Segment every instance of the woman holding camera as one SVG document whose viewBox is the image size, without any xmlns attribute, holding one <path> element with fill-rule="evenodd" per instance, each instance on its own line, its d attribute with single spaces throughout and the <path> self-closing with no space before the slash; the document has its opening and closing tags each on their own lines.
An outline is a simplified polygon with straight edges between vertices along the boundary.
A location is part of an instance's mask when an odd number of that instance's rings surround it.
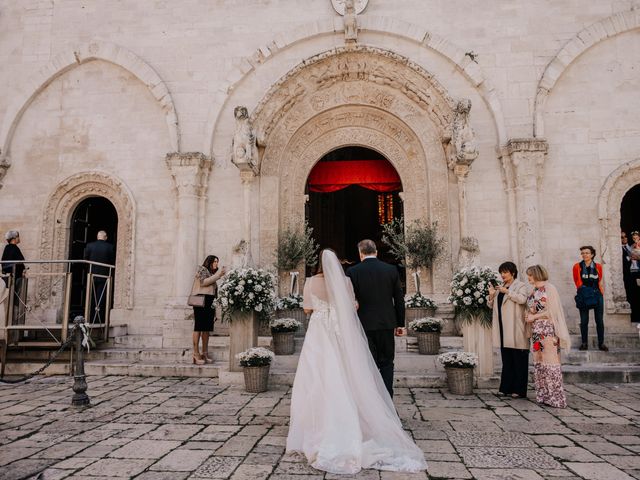
<svg viewBox="0 0 640 480">
<path fill-rule="evenodd" d="M 511 262 L 505 262 L 499 266 L 499 272 L 504 282 L 500 285 L 490 285 L 487 302 L 493 311 L 492 324 L 493 341 L 494 347 L 500 347 L 502 362 L 501 379 L 499 393 L 503 395 L 510 395 L 514 398 L 526 398 L 527 392 L 529 348 L 529 341 L 525 329 L 524 315 L 528 292 L 525 284 L 517 279 L 518 273 L 516 265 Z"/>
<path fill-rule="evenodd" d="M 598 345 L 599 350 L 608 352 L 608 348 L 604 343 L 604 323 L 603 319 L 604 311 L 604 303 L 603 272 L 602 265 L 595 262 L 596 251 L 594 247 L 588 245 L 580 247 L 580 254 L 583 260 L 575 264 L 572 272 L 575 285 L 577 290 L 576 301 L 576 305 L 579 310 L 580 314 L 581 345 L 578 350 L 588 350 L 589 311 L 593 309 L 595 319 Z"/>
</svg>

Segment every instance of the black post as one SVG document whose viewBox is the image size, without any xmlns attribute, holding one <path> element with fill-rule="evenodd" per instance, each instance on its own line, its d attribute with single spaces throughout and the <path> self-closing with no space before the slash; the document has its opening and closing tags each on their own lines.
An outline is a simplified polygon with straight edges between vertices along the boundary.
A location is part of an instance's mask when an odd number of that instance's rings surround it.
<svg viewBox="0 0 640 480">
<path fill-rule="evenodd" d="M 87 389 L 86 376 L 84 372 L 84 355 L 82 343 L 83 334 L 80 326 L 83 325 L 85 320 L 83 316 L 76 316 L 73 322 L 75 326 L 75 344 L 76 356 L 73 391 L 75 392 L 72 398 L 72 405 L 81 407 L 90 405 L 90 399 L 86 392 Z"/>
</svg>

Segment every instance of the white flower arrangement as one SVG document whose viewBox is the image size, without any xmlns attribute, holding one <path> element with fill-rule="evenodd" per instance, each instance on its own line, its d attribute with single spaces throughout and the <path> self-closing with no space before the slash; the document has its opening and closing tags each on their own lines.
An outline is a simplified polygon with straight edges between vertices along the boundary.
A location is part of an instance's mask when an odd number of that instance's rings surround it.
<svg viewBox="0 0 640 480">
<path fill-rule="evenodd" d="M 439 318 L 429 317 L 425 317 L 414 320 L 409 323 L 409 328 L 410 328 L 417 332 L 441 332 L 444 324 L 444 320 Z"/>
<path fill-rule="evenodd" d="M 425 296 L 418 292 L 405 298 L 405 308 L 427 308 L 436 309 L 437 307 L 436 303 L 431 299 Z"/>
<path fill-rule="evenodd" d="M 230 271 L 223 279 L 218 292 L 217 304 L 221 306 L 223 320 L 230 320 L 232 313 L 237 311 L 246 312 L 255 311 L 262 322 L 269 318 L 275 307 L 275 283 L 273 275 L 263 269 L 245 268 Z"/>
<path fill-rule="evenodd" d="M 270 350 L 263 347 L 254 347 L 235 355 L 242 367 L 250 367 L 270 365 L 275 356 L 275 354 Z"/>
<path fill-rule="evenodd" d="M 303 299 L 302 295 L 296 294 L 291 294 L 285 297 L 278 297 L 276 301 L 275 310 L 289 310 L 302 308 L 303 304 Z"/>
<path fill-rule="evenodd" d="M 478 358 L 477 354 L 468 352 L 448 352 L 439 355 L 437 359 L 439 363 L 446 367 L 467 368 L 471 368 L 475 367 L 478 363 Z"/>
<path fill-rule="evenodd" d="M 283 318 L 271 320 L 269 325 L 272 333 L 285 332 L 294 332 L 298 330 L 302 325 L 302 323 L 292 318 Z"/>
<path fill-rule="evenodd" d="M 499 279 L 499 275 L 488 267 L 480 267 L 475 266 L 464 268 L 456 272 L 451 283 L 451 292 L 449 300 L 455 308 L 456 315 L 466 322 L 470 322 L 477 318 L 485 326 L 491 326 L 491 311 L 486 303 L 486 299 L 488 295 L 488 288 L 490 283 L 496 283 Z"/>
</svg>

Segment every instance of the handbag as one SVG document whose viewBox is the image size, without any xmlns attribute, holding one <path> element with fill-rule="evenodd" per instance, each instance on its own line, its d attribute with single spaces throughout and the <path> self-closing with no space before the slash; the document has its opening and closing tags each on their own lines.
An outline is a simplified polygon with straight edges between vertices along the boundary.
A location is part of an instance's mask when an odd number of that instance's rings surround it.
<svg viewBox="0 0 640 480">
<path fill-rule="evenodd" d="M 187 303 L 189 306 L 196 307 L 204 307 L 205 303 L 205 296 L 203 295 L 198 294 L 196 295 L 189 295 Z"/>
</svg>

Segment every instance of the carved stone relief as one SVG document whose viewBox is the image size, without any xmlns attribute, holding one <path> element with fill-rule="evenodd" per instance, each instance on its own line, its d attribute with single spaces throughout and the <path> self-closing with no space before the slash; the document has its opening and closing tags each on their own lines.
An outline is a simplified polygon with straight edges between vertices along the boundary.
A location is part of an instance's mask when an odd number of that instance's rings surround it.
<svg viewBox="0 0 640 480">
<path fill-rule="evenodd" d="M 135 204 L 131 193 L 122 181 L 106 173 L 93 171 L 75 174 L 58 185 L 48 200 L 43 213 L 40 249 L 40 259 L 44 260 L 67 259 L 69 241 L 71 216 L 79 203 L 86 198 L 96 196 L 104 197 L 114 205 L 118 215 L 117 252 L 115 275 L 114 308 L 133 308 L 133 296 L 134 234 Z M 50 295 L 51 282 L 43 279 L 37 284 L 37 303 L 43 304 Z"/>
<path fill-rule="evenodd" d="M 343 47 L 319 54 L 306 60 L 288 73 L 271 88 L 252 114 L 253 123 L 259 145 L 266 146 L 265 141 L 284 116 L 300 101 L 337 83 L 346 83 L 365 80 L 371 86 L 388 86 L 395 91 L 394 95 L 405 97 L 413 102 L 416 108 L 438 125 L 444 141 L 450 139 L 450 128 L 456 103 L 432 75 L 405 57 L 389 51 L 369 46 L 356 46 L 348 48 Z"/>
<path fill-rule="evenodd" d="M 308 175 L 314 164 L 330 151 L 345 146 L 357 145 L 373 149 L 381 153 L 395 166 L 402 180 L 405 218 L 409 221 L 419 218 L 436 221 L 446 237 L 450 235 L 450 225 L 457 220 L 458 212 L 451 211 L 449 203 L 449 175 L 445 147 L 450 142 L 455 103 L 433 77 L 406 59 L 390 52 L 369 47 L 355 47 L 349 51 L 338 49 L 313 57 L 294 69 L 275 85 L 251 115 L 259 144 L 264 147 L 260 169 L 260 204 L 270 206 L 260 209 L 260 262 L 266 262 L 277 239 L 278 227 L 303 220 L 305 200 L 304 191 Z M 451 276 L 450 250 L 444 257 L 444 261 L 434 269 L 433 287 L 435 292 L 446 292 Z M 274 208 L 273 199 L 278 198 L 278 207 Z"/>
</svg>

